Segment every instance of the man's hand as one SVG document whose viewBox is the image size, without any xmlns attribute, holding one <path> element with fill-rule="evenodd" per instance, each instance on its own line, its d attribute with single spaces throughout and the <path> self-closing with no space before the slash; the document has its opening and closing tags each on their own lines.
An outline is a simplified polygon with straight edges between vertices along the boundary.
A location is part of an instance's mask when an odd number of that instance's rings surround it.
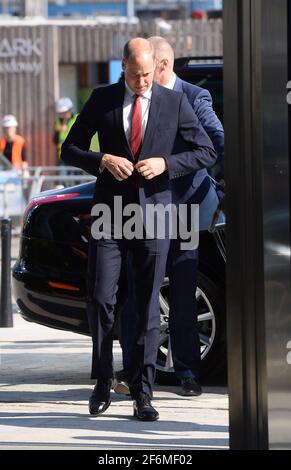
<svg viewBox="0 0 291 470">
<path fill-rule="evenodd" d="M 167 166 L 166 161 L 163 157 L 151 157 L 153 158 L 146 159 L 138 162 L 135 166 L 135 168 L 145 179 L 150 180 L 157 176 L 161 175 L 163 172 L 167 170 Z"/>
<path fill-rule="evenodd" d="M 121 181 L 126 180 L 133 173 L 134 169 L 133 163 L 128 160 L 128 159 L 121 157 L 109 154 L 104 154 L 100 164 L 100 170 L 103 171 L 106 167 L 112 174 L 116 180 Z"/>
</svg>

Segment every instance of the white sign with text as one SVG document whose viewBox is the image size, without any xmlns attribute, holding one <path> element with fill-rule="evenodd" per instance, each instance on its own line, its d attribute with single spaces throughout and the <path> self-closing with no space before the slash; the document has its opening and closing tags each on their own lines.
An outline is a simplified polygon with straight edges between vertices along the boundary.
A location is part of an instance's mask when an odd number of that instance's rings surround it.
<svg viewBox="0 0 291 470">
<path fill-rule="evenodd" d="M 42 56 L 41 45 L 41 39 L 39 38 L 33 39 L 17 38 L 9 39 L 5 38 L 0 41 L 0 74 L 3 73 L 31 73 L 38 76 L 42 67 L 42 63 L 38 60 Z M 5 59 L 2 63 L 1 59 Z M 27 58 L 32 60 L 27 61 Z"/>
</svg>

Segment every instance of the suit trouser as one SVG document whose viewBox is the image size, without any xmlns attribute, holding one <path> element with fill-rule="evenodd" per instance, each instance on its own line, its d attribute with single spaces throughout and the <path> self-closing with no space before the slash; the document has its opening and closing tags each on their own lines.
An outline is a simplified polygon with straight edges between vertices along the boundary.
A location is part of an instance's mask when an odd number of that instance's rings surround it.
<svg viewBox="0 0 291 470">
<path fill-rule="evenodd" d="M 132 266 L 132 258 L 131 254 L 128 254 L 126 262 L 126 273 L 127 287 L 126 296 L 121 304 L 121 314 L 120 331 L 120 335 L 119 339 L 122 350 L 122 355 L 123 369 L 125 377 L 127 377 L 130 369 L 132 358 L 132 352 L 134 341 L 134 333 L 136 326 L 136 317 L 135 313 L 136 309 L 136 295 L 134 287 L 133 271 Z"/>
<path fill-rule="evenodd" d="M 167 269 L 170 284 L 169 287 L 169 301 L 170 305 L 169 318 L 169 329 L 171 342 L 173 362 L 176 375 L 182 378 L 189 377 L 193 377 L 198 380 L 200 376 L 201 360 L 199 334 L 197 316 L 197 307 L 196 296 L 198 260 L 198 250 L 181 250 L 181 245 L 179 239 L 172 241 L 168 256 Z M 189 206 L 192 204 L 199 204 L 199 230 L 207 230 L 210 225 L 214 211 L 216 210 L 219 200 L 215 189 L 208 178 L 205 178 L 199 188 L 184 202 Z"/>
<path fill-rule="evenodd" d="M 136 324 L 132 352 L 132 359 L 129 374 L 129 382 L 132 398 L 135 398 L 141 391 L 151 396 L 155 377 L 155 367 L 158 349 L 160 330 L 159 291 L 164 277 L 169 244 L 169 240 L 101 240 L 95 241 L 91 237 L 89 251 L 88 300 L 87 309 L 88 317 L 93 343 L 92 371 L 91 378 L 105 380 L 113 377 L 113 355 L 112 351 L 113 341 L 114 308 L 116 301 L 117 285 L 120 274 L 122 261 L 126 256 L 128 252 L 132 252 L 134 286 L 136 294 Z"/>
<path fill-rule="evenodd" d="M 201 361 L 200 352 L 200 342 L 198 333 L 196 292 L 197 282 L 198 250 L 193 250 L 181 251 L 179 240 L 172 240 L 168 260 L 169 292 L 169 303 L 170 307 L 169 316 L 169 328 L 171 343 L 173 362 L 176 375 L 180 377 L 193 377 L 198 380 L 200 373 L 200 365 Z"/>
<path fill-rule="evenodd" d="M 197 283 L 198 250 L 181 251 L 178 240 L 172 240 L 168 257 L 167 272 L 169 279 L 169 303 L 170 307 L 169 316 L 169 326 L 173 361 L 176 374 L 180 377 L 195 377 L 198 381 L 200 373 L 200 344 L 198 332 L 197 315 L 197 308 L 195 294 Z M 121 345 L 123 353 L 123 368 L 127 377 L 131 365 L 133 344 L 133 333 L 135 326 L 133 315 L 136 303 L 135 293 L 132 284 L 132 275 L 131 258 L 128 267 L 128 280 L 129 290 L 126 302 L 122 307 L 121 322 Z"/>
<path fill-rule="evenodd" d="M 199 333 L 197 318 L 197 304 L 195 295 L 197 286 L 198 250 L 181 251 L 179 240 L 172 240 L 170 248 L 167 267 L 170 282 L 169 301 L 170 299 L 169 328 L 171 341 L 173 361 L 176 374 L 180 377 L 193 377 L 198 380 L 200 375 L 201 361 Z M 188 205 L 193 204 L 199 204 L 199 227 L 200 231 L 207 230 L 210 225 L 215 210 L 219 202 L 217 194 L 213 184 L 209 184 L 207 192 L 202 198 L 198 190 L 186 201 Z M 218 222 L 222 223 L 225 218 L 221 215 Z M 205 179 L 202 184 L 207 183 Z"/>
</svg>

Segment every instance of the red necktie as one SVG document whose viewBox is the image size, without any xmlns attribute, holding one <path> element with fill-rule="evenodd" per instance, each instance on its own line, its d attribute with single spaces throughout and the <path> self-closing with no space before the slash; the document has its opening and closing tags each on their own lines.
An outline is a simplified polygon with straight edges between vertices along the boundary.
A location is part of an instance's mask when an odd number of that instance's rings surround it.
<svg viewBox="0 0 291 470">
<path fill-rule="evenodd" d="M 138 158 L 142 142 L 142 109 L 141 105 L 140 96 L 136 95 L 135 100 L 133 104 L 132 111 L 131 123 L 130 144 L 131 149 L 135 162 Z"/>
</svg>

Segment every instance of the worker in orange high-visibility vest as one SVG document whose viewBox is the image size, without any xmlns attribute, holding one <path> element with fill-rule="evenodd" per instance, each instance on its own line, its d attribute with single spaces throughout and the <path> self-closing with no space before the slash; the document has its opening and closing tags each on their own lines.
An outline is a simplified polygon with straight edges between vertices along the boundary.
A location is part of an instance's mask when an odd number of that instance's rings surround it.
<svg viewBox="0 0 291 470">
<path fill-rule="evenodd" d="M 26 155 L 26 143 L 25 139 L 21 136 L 17 134 L 17 129 L 18 123 L 14 115 L 7 115 L 3 117 L 1 122 L 3 131 L 3 135 L 0 139 L 0 154 L 2 154 L 18 169 L 24 170 L 27 166 Z"/>
</svg>

